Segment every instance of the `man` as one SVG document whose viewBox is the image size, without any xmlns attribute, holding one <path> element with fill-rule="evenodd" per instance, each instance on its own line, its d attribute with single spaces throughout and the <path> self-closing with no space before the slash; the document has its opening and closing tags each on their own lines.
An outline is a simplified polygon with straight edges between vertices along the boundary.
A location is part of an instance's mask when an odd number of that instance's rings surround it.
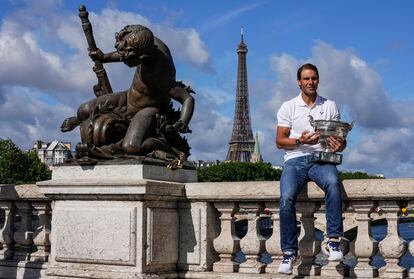
<svg viewBox="0 0 414 279">
<path fill-rule="evenodd" d="M 93 60 L 97 60 L 103 63 L 112 62 L 123 62 L 130 67 L 137 67 L 130 88 L 125 91 L 100 96 L 80 106 L 76 116 L 65 119 L 61 127 L 62 132 L 71 131 L 80 124 L 82 136 L 82 123 L 87 123 L 87 119 L 94 119 L 95 115 L 109 111 L 115 112 L 127 120 L 128 127 L 124 136 L 121 141 L 111 144 L 109 149 L 113 152 L 121 150 L 124 154 L 139 155 L 145 155 L 155 150 L 159 150 L 171 152 L 171 146 L 153 137 L 156 129 L 159 115 L 174 115 L 171 103 L 171 98 L 182 104 L 180 115 L 171 123 L 165 126 L 165 130 L 183 133 L 189 132 L 188 126 L 194 110 L 194 99 L 190 93 L 194 93 L 191 88 L 175 80 L 176 73 L 172 57 L 167 46 L 147 28 L 141 25 L 126 25 L 116 36 L 115 51 L 105 54 L 99 49 L 89 54 Z M 81 141 L 94 144 L 94 140 L 87 140 L 95 135 L 89 133 L 85 127 L 86 132 Z M 173 148 L 174 153 L 178 153 L 181 160 L 185 160 L 187 155 Z"/>
<path fill-rule="evenodd" d="M 281 246 L 283 254 L 283 259 L 278 269 L 279 273 L 291 274 L 298 257 L 298 242 L 296 216 L 296 197 L 308 181 L 314 181 L 325 193 L 328 244 L 327 247 L 330 253 L 329 260 L 337 261 L 342 260 L 343 255 L 339 247 L 340 238 L 343 234 L 342 213 L 342 197 L 338 172 L 336 165 L 317 162 L 314 158 L 314 152 L 323 150 L 318 142 L 320 136 L 314 132 L 309 120 L 309 114 L 316 120 L 340 120 L 340 114 L 335 103 L 322 97 L 317 94 L 319 79 L 318 69 L 313 65 L 308 63 L 301 66 L 297 72 L 297 82 L 301 91 L 299 96 L 283 103 L 277 114 L 278 121 L 276 135 L 276 146 L 286 151 L 284 158 L 284 166 L 280 182 L 280 224 Z M 328 143 L 333 152 L 341 151 L 346 147 L 346 142 L 330 136 Z"/>
</svg>

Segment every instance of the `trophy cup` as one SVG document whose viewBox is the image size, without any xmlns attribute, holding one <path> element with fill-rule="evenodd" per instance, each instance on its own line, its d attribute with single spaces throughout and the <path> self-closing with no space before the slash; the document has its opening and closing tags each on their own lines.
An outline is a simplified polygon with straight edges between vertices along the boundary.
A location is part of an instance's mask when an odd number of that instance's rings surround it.
<svg viewBox="0 0 414 279">
<path fill-rule="evenodd" d="M 314 156 L 315 156 L 316 161 L 329 163 L 333 164 L 338 165 L 342 163 L 342 154 L 338 154 L 331 151 L 327 142 L 328 137 L 333 137 L 340 138 L 345 140 L 348 133 L 352 128 L 354 121 L 350 124 L 343 122 L 331 120 L 314 120 L 310 114 L 309 116 L 311 125 L 314 129 L 316 133 L 320 135 L 319 139 L 319 143 L 322 145 L 323 151 L 316 152 Z"/>
</svg>

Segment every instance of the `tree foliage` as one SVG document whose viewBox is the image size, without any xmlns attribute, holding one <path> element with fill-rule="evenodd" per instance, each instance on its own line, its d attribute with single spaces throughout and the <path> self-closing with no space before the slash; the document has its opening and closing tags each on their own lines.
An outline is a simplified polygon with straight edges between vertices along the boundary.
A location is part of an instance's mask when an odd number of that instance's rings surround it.
<svg viewBox="0 0 414 279">
<path fill-rule="evenodd" d="M 51 174 L 46 165 L 42 163 L 34 152 L 23 153 L 10 139 L 5 140 L 0 138 L 0 184 L 15 184 L 34 183 L 38 181 L 50 179 Z"/>
<path fill-rule="evenodd" d="M 340 175 L 341 180 L 358 179 L 374 179 L 385 178 L 383 177 L 373 176 L 368 174 L 364 172 L 356 171 L 358 172 L 341 172 Z"/>
<path fill-rule="evenodd" d="M 271 163 L 261 163 L 239 162 L 232 162 L 228 163 L 224 163 L 207 167 L 202 167 L 198 168 L 198 182 L 213 182 L 236 181 L 279 181 L 281 176 L 282 170 L 272 168 Z M 380 178 L 377 176 L 373 176 L 366 173 L 357 171 L 358 172 L 340 172 L 340 180 L 357 179 L 367 179 Z"/>
<path fill-rule="evenodd" d="M 261 163 L 239 162 L 230 162 L 228 163 L 224 163 L 207 167 L 202 167 L 198 168 L 198 181 L 203 182 L 210 182 L 233 181 L 269 181 L 280 180 L 281 170 L 276 169 L 272 168 L 271 163 Z"/>
</svg>

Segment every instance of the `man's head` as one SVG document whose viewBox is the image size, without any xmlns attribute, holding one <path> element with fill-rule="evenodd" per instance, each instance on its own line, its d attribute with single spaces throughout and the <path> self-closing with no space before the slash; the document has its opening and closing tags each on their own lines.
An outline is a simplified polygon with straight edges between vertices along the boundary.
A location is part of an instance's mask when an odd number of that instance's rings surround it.
<svg viewBox="0 0 414 279">
<path fill-rule="evenodd" d="M 140 25 L 126 25 L 123 29 L 116 33 L 115 38 L 116 39 L 115 46 L 118 52 L 121 56 L 124 63 L 131 67 L 136 66 L 140 63 L 140 57 L 144 55 L 149 55 L 154 48 L 154 38 L 153 34 L 150 29 L 144 26 Z"/>
<path fill-rule="evenodd" d="M 299 87 L 301 90 L 301 92 L 308 96 L 311 96 L 316 95 L 317 90 L 319 82 L 319 75 L 317 67 L 312 64 L 308 63 L 303 65 L 298 69 L 297 74 L 297 80 Z"/>
</svg>

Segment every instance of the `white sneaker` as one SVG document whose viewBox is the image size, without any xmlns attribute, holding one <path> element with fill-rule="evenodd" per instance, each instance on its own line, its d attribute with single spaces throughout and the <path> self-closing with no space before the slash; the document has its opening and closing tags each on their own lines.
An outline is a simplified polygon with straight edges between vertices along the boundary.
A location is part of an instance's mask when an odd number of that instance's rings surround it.
<svg viewBox="0 0 414 279">
<path fill-rule="evenodd" d="M 340 240 L 338 239 L 329 239 L 327 243 L 327 246 L 329 253 L 328 261 L 342 261 L 343 259 L 343 254 L 341 250 L 340 249 Z"/>
<path fill-rule="evenodd" d="M 293 272 L 293 266 L 297 263 L 297 259 L 298 259 L 295 253 L 286 253 L 283 255 L 283 259 L 280 265 L 279 264 L 278 272 L 284 274 L 292 274 Z"/>
</svg>

